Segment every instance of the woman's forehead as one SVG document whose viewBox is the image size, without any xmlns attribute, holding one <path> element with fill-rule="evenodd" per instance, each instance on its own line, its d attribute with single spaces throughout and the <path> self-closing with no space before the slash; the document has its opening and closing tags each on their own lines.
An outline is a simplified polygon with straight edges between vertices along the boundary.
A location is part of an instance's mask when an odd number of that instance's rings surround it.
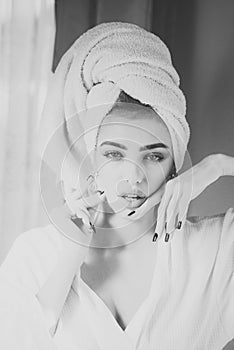
<svg viewBox="0 0 234 350">
<path fill-rule="evenodd" d="M 165 124 L 159 116 L 151 108 L 151 110 L 143 108 L 133 108 L 125 109 L 120 111 L 116 109 L 111 112 L 105 119 L 101 126 L 98 143 L 100 143 L 104 140 L 116 139 L 135 142 L 142 144 L 149 144 L 155 142 L 163 142 L 171 148 L 172 146 L 171 141 L 170 134 Z"/>
</svg>

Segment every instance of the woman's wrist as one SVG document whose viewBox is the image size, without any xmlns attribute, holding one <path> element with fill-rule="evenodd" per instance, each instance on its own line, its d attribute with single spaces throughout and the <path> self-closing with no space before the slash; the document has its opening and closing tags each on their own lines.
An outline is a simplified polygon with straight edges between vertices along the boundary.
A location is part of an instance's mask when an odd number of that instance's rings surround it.
<svg viewBox="0 0 234 350">
<path fill-rule="evenodd" d="M 218 154 L 213 154 L 209 156 L 211 165 L 212 166 L 217 177 L 218 178 L 222 176 L 234 176 L 234 157 L 229 156 L 225 154 L 220 154 L 222 153 Z"/>
<path fill-rule="evenodd" d="M 92 239 L 92 235 L 90 231 L 83 226 L 82 231 L 80 225 L 81 219 L 77 219 L 78 223 L 71 219 L 71 213 L 67 205 L 63 203 L 63 205 L 55 208 L 51 211 L 49 216 L 50 220 L 55 227 L 61 235 L 63 241 L 64 247 L 66 247 L 70 250 L 72 249 L 76 251 L 83 250 L 87 250 L 84 248 L 88 248 L 90 243 Z"/>
</svg>

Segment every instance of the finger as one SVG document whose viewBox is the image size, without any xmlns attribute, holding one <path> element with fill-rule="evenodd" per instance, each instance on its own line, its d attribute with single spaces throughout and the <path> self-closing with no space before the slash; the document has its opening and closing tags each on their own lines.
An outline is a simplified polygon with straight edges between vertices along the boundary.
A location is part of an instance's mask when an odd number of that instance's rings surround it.
<svg viewBox="0 0 234 350">
<path fill-rule="evenodd" d="M 165 219 L 167 223 L 166 233 L 169 233 L 170 237 L 176 229 L 175 220 L 176 222 L 176 217 L 178 213 L 178 198 L 176 194 L 174 193 L 167 207 L 166 212 L 166 217 Z"/>
<path fill-rule="evenodd" d="M 181 225 L 180 230 L 182 230 L 187 217 L 187 214 L 189 209 L 189 205 L 190 203 L 187 198 L 186 194 L 184 194 L 179 204 L 179 210 L 178 221 L 177 225 L 181 220 Z"/>
<path fill-rule="evenodd" d="M 82 213 L 79 211 L 83 210 L 86 214 L 88 216 L 90 215 L 89 212 L 85 206 L 84 202 L 82 200 L 78 199 L 71 198 L 71 195 L 67 200 L 66 202 L 69 208 L 73 215 L 77 215 L 79 213 L 77 212 Z"/>
<path fill-rule="evenodd" d="M 93 232 L 96 233 L 95 227 L 92 224 L 91 216 L 88 210 L 85 208 L 81 209 L 83 208 L 78 207 L 75 211 L 74 218 L 72 219 L 76 219 L 78 218 L 82 220 L 82 222 L 86 227 L 89 232 Z"/>
<path fill-rule="evenodd" d="M 170 222 L 167 220 L 170 220 L 173 213 L 175 214 L 173 210 L 175 208 L 179 198 L 179 188 L 181 188 L 177 185 L 177 181 L 173 180 L 169 181 L 171 182 L 167 182 L 166 188 L 162 200 L 158 209 L 158 216 L 156 232 L 158 233 L 160 238 L 164 233 L 165 230 L 165 235 L 170 232 L 172 231 Z M 170 212 L 168 212 L 168 207 L 171 204 Z"/>
<path fill-rule="evenodd" d="M 86 195 L 87 197 L 88 192 L 87 188 L 83 189 L 83 191 L 79 188 L 80 189 L 76 188 L 73 188 L 68 191 L 70 192 L 65 192 L 64 190 L 64 195 L 65 199 L 76 199 L 76 200 L 81 198 Z"/>
<path fill-rule="evenodd" d="M 82 191 L 81 188 L 77 189 L 78 188 L 73 188 L 68 192 L 70 193 L 65 193 L 65 196 L 68 198 L 73 199 L 75 200 L 80 199 L 84 197 L 89 197 L 90 193 L 89 191 L 89 187 L 87 184 L 87 188 L 86 186 Z M 99 190 L 95 190 L 97 191 L 93 191 L 95 192 L 99 192 Z"/>
<path fill-rule="evenodd" d="M 177 230 L 177 227 L 179 222 L 180 212 L 178 204 L 177 206 L 177 214 L 175 215 L 175 219 L 174 223 L 175 227 L 175 230 Z"/>
<path fill-rule="evenodd" d="M 81 218 L 84 223 L 88 226 L 90 226 L 89 221 L 90 223 L 90 215 L 89 211 L 85 208 L 84 204 L 78 200 L 78 201 L 73 200 L 72 202 L 70 199 L 68 204 L 67 202 L 67 206 L 68 206 L 70 211 L 72 215 L 76 216 L 77 218 Z"/>
<path fill-rule="evenodd" d="M 175 227 L 176 229 L 172 232 L 170 234 L 170 241 L 172 240 L 178 229 L 177 228 L 179 221 L 181 221 L 181 225 L 180 229 L 182 229 L 183 224 L 186 220 L 186 218 L 188 210 L 188 202 L 186 198 L 186 194 L 185 196 L 184 194 L 177 204 L 177 210 L 176 208 L 177 214 L 175 220 Z"/>
<path fill-rule="evenodd" d="M 78 192 L 77 191 L 72 194 L 66 197 L 66 201 L 73 210 L 74 210 L 74 205 L 77 207 L 86 208 L 90 208 L 97 205 L 98 204 L 102 201 L 103 201 L 105 197 L 105 193 L 102 193 L 98 192 L 93 195 L 85 197 L 80 197 L 80 195 L 78 200 L 76 196 L 76 195 Z"/>
<path fill-rule="evenodd" d="M 80 201 L 83 202 L 84 206 L 87 208 L 91 208 L 97 205 L 102 202 L 105 198 L 105 193 L 103 192 L 102 194 L 99 192 L 96 193 L 90 196 L 84 197 L 81 198 Z"/>
<path fill-rule="evenodd" d="M 84 201 L 79 200 L 75 201 L 75 200 L 71 202 L 70 203 L 70 207 L 73 213 L 76 214 L 79 212 L 80 214 L 80 212 L 84 212 L 87 216 L 90 216 L 90 214 L 88 210 L 85 206 L 83 202 Z"/>
<path fill-rule="evenodd" d="M 50 213 L 49 218 L 52 224 L 57 228 L 58 232 L 59 232 L 69 239 L 73 240 L 74 242 L 79 243 L 89 244 L 92 234 L 91 230 L 82 228 L 82 223 L 81 225 L 82 220 L 78 220 L 76 221 L 71 219 L 71 212 L 67 205 L 67 204 L 60 206 L 53 209 Z"/>
<path fill-rule="evenodd" d="M 81 218 L 84 224 L 89 228 L 90 226 L 90 216 L 88 210 L 85 210 L 87 211 L 80 209 L 82 208 L 77 208 L 76 211 L 75 215 L 79 218 Z"/>
<path fill-rule="evenodd" d="M 158 215 L 157 218 L 157 222 L 155 230 L 155 232 L 157 232 L 159 240 L 162 237 L 165 232 L 165 221 L 166 223 L 165 215 L 165 211 L 161 211 Z"/>
<path fill-rule="evenodd" d="M 167 201 L 168 196 L 170 193 L 168 189 L 167 184 L 166 184 L 164 193 L 162 197 L 158 208 L 157 215 L 157 220 L 156 229 L 155 231 L 159 234 L 159 238 L 161 236 L 165 228 L 165 221 L 166 223 L 165 216 L 165 209 Z"/>
<path fill-rule="evenodd" d="M 165 211 L 166 209 L 166 214 L 167 230 L 166 228 L 167 233 L 173 232 L 176 228 L 176 223 L 175 223 L 178 210 L 179 203 L 182 199 L 182 195 L 179 186 L 174 186 L 172 190 L 172 195 L 166 206 Z"/>
<path fill-rule="evenodd" d="M 165 232 L 166 234 L 166 226 L 165 228 L 166 222 L 166 210 L 167 204 L 170 198 L 169 196 L 170 196 L 173 194 L 168 191 L 169 192 L 165 193 L 162 199 L 158 209 L 157 218 L 156 232 L 158 233 L 159 237 L 160 238 Z"/>
</svg>

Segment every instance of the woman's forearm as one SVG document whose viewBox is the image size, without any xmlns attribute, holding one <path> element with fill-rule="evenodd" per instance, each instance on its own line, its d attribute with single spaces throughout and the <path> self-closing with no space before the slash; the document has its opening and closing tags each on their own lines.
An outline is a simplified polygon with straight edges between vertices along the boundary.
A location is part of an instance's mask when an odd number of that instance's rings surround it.
<svg viewBox="0 0 234 350">
<path fill-rule="evenodd" d="M 213 163 L 216 168 L 217 173 L 218 171 L 219 176 L 234 176 L 234 157 L 226 155 L 227 154 L 215 154 L 213 158 Z"/>
</svg>

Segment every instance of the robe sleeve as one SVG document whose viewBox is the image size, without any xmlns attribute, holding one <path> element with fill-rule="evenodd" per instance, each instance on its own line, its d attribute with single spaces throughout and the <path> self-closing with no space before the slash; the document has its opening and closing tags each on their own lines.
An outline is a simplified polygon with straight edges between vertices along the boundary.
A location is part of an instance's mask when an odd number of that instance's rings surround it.
<svg viewBox="0 0 234 350">
<path fill-rule="evenodd" d="M 230 208 L 224 213 L 223 220 L 221 226 L 220 246 L 219 251 L 218 259 L 219 275 L 219 283 L 217 287 L 217 304 L 219 308 L 220 312 L 220 318 L 227 336 L 228 336 L 230 340 L 234 338 L 234 208 Z"/>
<path fill-rule="evenodd" d="M 59 238 L 59 234 L 52 224 L 44 227 L 35 228 L 19 235 L 14 242 L 5 259 L 0 267 L 0 347 L 6 350 L 18 349 L 19 350 L 57 350 L 53 337 L 55 333 L 50 332 L 51 327 L 55 329 L 55 325 L 53 325 L 42 309 L 36 295 L 39 290 L 43 285 L 55 267 L 58 261 L 59 253 L 62 248 L 62 243 Z"/>
</svg>

